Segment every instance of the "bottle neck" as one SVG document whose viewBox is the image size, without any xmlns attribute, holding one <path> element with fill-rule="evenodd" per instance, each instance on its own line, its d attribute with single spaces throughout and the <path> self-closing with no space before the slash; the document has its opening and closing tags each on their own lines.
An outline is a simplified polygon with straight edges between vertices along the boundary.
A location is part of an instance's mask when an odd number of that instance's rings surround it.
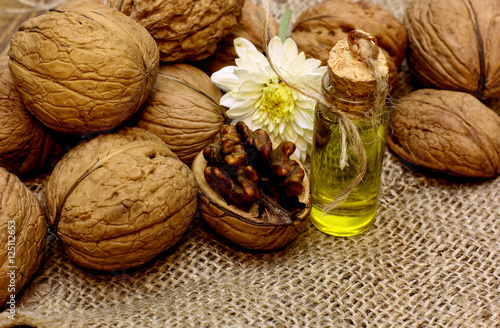
<svg viewBox="0 0 500 328">
<path fill-rule="evenodd" d="M 322 93 L 327 101 L 340 110 L 348 114 L 357 115 L 371 115 L 379 111 L 379 108 L 374 108 L 376 101 L 375 92 L 368 96 L 365 95 L 359 96 L 352 93 L 342 92 L 338 90 L 330 83 L 330 79 L 328 73 L 325 73 L 322 79 Z"/>
</svg>

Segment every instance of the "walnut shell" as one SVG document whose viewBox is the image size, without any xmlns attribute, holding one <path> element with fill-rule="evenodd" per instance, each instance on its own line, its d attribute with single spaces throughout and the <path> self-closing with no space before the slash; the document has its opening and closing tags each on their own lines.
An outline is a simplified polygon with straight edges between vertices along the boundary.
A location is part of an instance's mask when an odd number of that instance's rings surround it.
<svg viewBox="0 0 500 328">
<path fill-rule="evenodd" d="M 263 7 L 259 6 L 248 0 L 246 0 L 242 11 L 241 18 L 236 26 L 231 33 L 223 38 L 218 42 L 216 51 L 209 57 L 203 60 L 199 63 L 199 67 L 205 72 L 210 75 L 226 66 L 231 66 L 235 65 L 235 59 L 238 57 L 234 48 L 234 39 L 238 37 L 242 37 L 252 42 L 260 52 L 264 52 L 263 40 L 264 34 L 265 11 Z M 273 16 L 271 16 L 270 28 L 269 35 L 276 35 L 279 27 Z"/>
<path fill-rule="evenodd" d="M 133 120 L 135 125 L 151 132 L 160 137 L 175 154 L 186 164 L 190 165 L 194 158 L 205 146 L 209 144 L 217 133 L 220 126 L 226 122 L 225 110 L 219 104 L 222 93 L 212 82 L 209 76 L 199 69 L 187 64 L 178 63 L 169 65 L 162 65 L 156 83 L 150 96 L 140 112 Z"/>
<path fill-rule="evenodd" d="M 442 0 L 421 0 L 409 2 L 404 19 L 404 24 L 408 32 L 409 46 L 408 58 L 411 69 L 415 76 L 426 86 L 432 86 L 437 88 L 471 93 L 480 99 L 492 98 L 500 96 L 500 44 L 497 37 L 500 32 L 500 26 L 497 22 L 497 18 L 500 14 L 500 0 L 472 0 L 464 1 L 456 0 L 452 1 Z"/>
<path fill-rule="evenodd" d="M 0 168 L 0 219 L 0 245 L 2 245 L 0 249 L 0 290 L 0 309 L 7 303 L 6 312 L 13 307 L 6 302 L 11 301 L 11 297 L 20 291 L 29 281 L 41 264 L 44 258 L 47 233 L 47 226 L 42 205 L 33 193 L 20 181 L 18 177 L 2 168 Z M 16 305 L 14 302 L 14 311 Z"/>
<path fill-rule="evenodd" d="M 92 9 L 75 9 L 71 11 L 54 11 L 26 20 L 12 37 L 10 49 L 10 69 L 18 90 L 28 110 L 45 125 L 54 130 L 65 133 L 84 133 L 92 131 L 104 131 L 116 127 L 132 116 L 146 99 L 156 78 L 159 64 L 159 54 L 155 42 L 143 27 L 119 12 L 101 5 Z"/>
<path fill-rule="evenodd" d="M 338 41 L 346 38 L 348 33 L 352 30 L 358 29 L 366 31 L 375 37 L 378 45 L 386 57 L 389 68 L 389 84 L 395 86 L 398 81 L 398 72 L 406 55 L 407 41 L 406 31 L 402 23 L 390 12 L 377 4 L 365 1 L 335 0 L 327 0 L 308 8 L 301 13 L 293 26 L 292 32 L 290 36 L 297 44 L 299 51 L 304 51 L 307 57 L 311 57 L 321 60 L 324 66 L 327 62 L 329 52 Z"/>
<path fill-rule="evenodd" d="M 389 147 L 403 159 L 413 165 L 437 172 L 457 176 L 479 178 L 492 178 L 500 175 L 500 116 L 484 105 L 478 99 L 467 93 L 444 90 L 422 89 L 413 92 L 402 98 L 400 103 L 396 105 L 391 114 L 387 142 Z"/>
<path fill-rule="evenodd" d="M 192 171 L 174 155 L 159 138 L 147 131 L 136 127 L 123 129 L 113 134 L 101 135 L 72 149 L 59 161 L 49 179 L 46 190 L 45 201 L 48 222 L 60 238 L 69 257 L 76 263 L 84 267 L 99 270 L 119 270 L 139 266 L 148 261 L 177 242 L 185 232 L 193 219 L 196 208 L 197 185 Z"/>
<path fill-rule="evenodd" d="M 101 5 L 101 0 L 67 0 L 60 5 L 55 8 L 57 10 L 65 11 L 83 7 L 90 8 L 95 8 L 95 6 L 100 7 Z"/>
<path fill-rule="evenodd" d="M 190 0 L 170 1 L 163 1 L 145 0 L 141 1 L 131 0 L 103 0 L 103 3 L 124 13 L 146 28 L 156 41 L 160 52 L 160 57 L 163 62 L 197 61 L 207 57 L 215 51 L 218 41 L 230 32 L 236 25 L 240 16 L 245 0 L 217 0 L 195 1 Z"/>
<path fill-rule="evenodd" d="M 203 156 L 203 152 L 201 152 L 195 158 L 191 166 L 199 186 L 198 206 L 201 217 L 216 233 L 247 249 L 268 250 L 273 250 L 283 247 L 295 239 L 307 223 L 312 204 L 310 197 L 309 179 L 306 173 L 303 182 L 303 191 L 298 197 L 299 202 L 303 204 L 304 208 L 299 212 L 292 215 L 290 220 L 281 220 L 268 216 L 272 215 L 267 212 L 259 213 L 258 207 L 254 206 L 248 211 L 244 211 L 234 205 L 228 205 L 221 195 L 210 186 L 205 178 L 204 171 L 208 163 Z M 298 162 L 304 170 L 303 164 L 293 154 L 290 158 Z"/>
<path fill-rule="evenodd" d="M 16 88 L 11 76 L 8 65 L 8 56 L 0 56 L 0 166 L 17 175 L 25 175 L 34 172 L 40 171 L 48 162 L 55 147 L 55 141 L 44 126 L 33 117 L 25 107 Z"/>
</svg>

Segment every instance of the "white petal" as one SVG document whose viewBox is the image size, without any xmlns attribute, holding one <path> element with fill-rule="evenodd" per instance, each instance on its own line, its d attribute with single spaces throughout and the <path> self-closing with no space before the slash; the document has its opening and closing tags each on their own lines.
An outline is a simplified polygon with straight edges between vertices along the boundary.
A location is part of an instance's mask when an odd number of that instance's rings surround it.
<svg viewBox="0 0 500 328">
<path fill-rule="evenodd" d="M 279 37 L 275 36 L 276 37 L 273 37 L 269 43 L 268 48 L 268 55 L 273 64 L 276 68 L 281 69 L 286 62 L 285 54 L 283 50 L 283 45 Z"/>
<path fill-rule="evenodd" d="M 220 105 L 225 107 L 229 108 L 239 101 L 233 97 L 232 97 L 231 93 L 227 93 L 223 95 L 220 100 Z"/>
<path fill-rule="evenodd" d="M 233 42 L 235 50 L 239 58 L 245 59 L 249 59 L 249 55 L 250 56 L 257 54 L 261 54 L 263 58 L 264 57 L 250 41 L 242 37 L 236 37 Z"/>
<path fill-rule="evenodd" d="M 300 109 L 296 106 L 295 115 L 295 121 L 299 127 L 312 129 L 314 121 L 314 112 Z"/>
<path fill-rule="evenodd" d="M 211 75 L 211 80 L 221 89 L 226 92 L 237 88 L 241 82 L 239 78 L 234 74 L 235 66 L 227 66 L 216 72 Z"/>
<path fill-rule="evenodd" d="M 296 58 L 299 55 L 297 46 L 294 40 L 290 38 L 287 38 L 283 44 L 283 46 L 282 47 L 286 55 L 285 57 L 287 58 L 288 62 L 290 62 Z"/>
<path fill-rule="evenodd" d="M 226 113 L 229 118 L 234 118 L 251 115 L 255 110 L 255 100 L 251 99 L 247 99 L 243 100 L 236 103 L 228 109 Z"/>
</svg>

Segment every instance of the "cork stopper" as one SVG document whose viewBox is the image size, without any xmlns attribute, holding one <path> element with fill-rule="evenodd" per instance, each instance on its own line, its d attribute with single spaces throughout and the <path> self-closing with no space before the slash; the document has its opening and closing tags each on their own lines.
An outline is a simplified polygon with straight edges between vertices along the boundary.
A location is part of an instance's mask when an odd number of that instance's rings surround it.
<svg viewBox="0 0 500 328">
<path fill-rule="evenodd" d="M 371 108 L 377 96 L 377 90 L 380 82 L 387 81 L 389 71 L 385 56 L 377 47 L 372 44 L 370 46 L 370 40 L 362 38 L 355 40 L 355 45 L 346 38 L 338 42 L 332 49 L 329 54 L 328 65 L 328 76 L 330 88 L 332 92 L 330 100 L 340 109 L 346 111 L 363 111 Z M 360 31 L 352 31 L 360 33 L 365 36 L 370 34 Z M 374 67 L 377 69 L 378 73 L 375 73 Z M 367 63 L 371 60 L 371 66 Z"/>
</svg>

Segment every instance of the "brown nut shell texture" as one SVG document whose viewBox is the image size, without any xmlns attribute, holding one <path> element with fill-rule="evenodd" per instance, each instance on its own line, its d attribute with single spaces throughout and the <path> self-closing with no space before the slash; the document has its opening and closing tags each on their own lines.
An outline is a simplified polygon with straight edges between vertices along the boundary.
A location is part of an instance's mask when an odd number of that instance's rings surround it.
<svg viewBox="0 0 500 328">
<path fill-rule="evenodd" d="M 500 45 L 498 38 L 500 27 L 497 20 L 500 13 L 500 0 L 420 0 L 410 2 L 407 7 L 404 20 L 404 24 L 408 32 L 409 46 L 409 61 L 413 74 L 426 86 L 470 93 L 480 99 L 500 97 Z"/>
<path fill-rule="evenodd" d="M 10 300 L 12 296 L 19 292 L 27 283 L 40 266 L 43 260 L 45 252 L 47 232 L 47 226 L 42 205 L 36 196 L 20 181 L 18 177 L 0 167 L 0 294 L 0 309 Z M 7 310 L 12 307 L 8 305 Z"/>
<path fill-rule="evenodd" d="M 116 127 L 132 116 L 147 98 L 155 81 L 159 64 L 159 54 L 154 40 L 143 27 L 118 11 L 98 4 L 89 9 L 76 9 L 69 11 L 54 11 L 26 20 L 12 37 L 10 48 L 10 69 L 19 92 L 28 110 L 44 124 L 54 130 L 65 133 L 84 133 L 92 131 L 104 131 Z"/>
<path fill-rule="evenodd" d="M 255 4 L 251 0 L 246 0 L 243 8 L 239 22 L 229 35 L 225 36 L 218 42 L 216 51 L 209 57 L 199 63 L 200 68 L 210 75 L 219 70 L 227 66 L 231 66 L 235 65 L 235 60 L 238 56 L 234 47 L 234 39 L 238 37 L 242 37 L 250 41 L 260 52 L 264 52 L 264 48 L 263 44 L 265 19 L 266 15 L 264 8 Z M 270 30 L 269 35 L 277 35 L 279 26 L 271 14 L 269 26 Z"/>
<path fill-rule="evenodd" d="M 170 150 L 176 154 L 180 160 L 189 165 L 191 164 L 194 158 L 213 138 L 221 125 L 225 123 L 227 119 L 224 108 L 219 105 L 220 99 L 222 95 L 220 90 L 212 83 L 209 76 L 199 69 L 188 64 L 178 63 L 167 65 L 162 65 L 157 80 L 149 98 L 132 123 L 157 135 L 166 143 Z"/>
<path fill-rule="evenodd" d="M 0 56 L 0 63 L 0 166 L 17 175 L 24 175 L 41 170 L 48 161 L 55 146 L 55 141 L 44 126 L 33 117 L 24 105 L 12 79 L 8 65 L 8 56 Z"/>
<path fill-rule="evenodd" d="M 363 1 L 337 0 L 326 0 L 308 8 L 301 13 L 293 26 L 290 36 L 297 44 L 299 51 L 303 51 L 307 57 L 312 57 L 321 60 L 325 66 L 329 57 L 329 52 L 338 41 L 346 38 L 348 33 L 353 30 L 362 30 L 371 34 L 376 38 L 378 45 L 386 57 L 389 68 L 389 84 L 393 86 L 397 84 L 398 78 L 398 72 L 406 55 L 407 42 L 407 33 L 402 23 L 389 11 L 374 3 Z"/>
<path fill-rule="evenodd" d="M 456 176 L 476 178 L 492 178 L 500 175 L 500 117 L 474 97 L 467 93 L 444 90 L 423 89 L 412 92 L 402 99 L 400 103 L 396 105 L 391 114 L 387 142 L 389 147 L 403 159 L 413 165 L 437 172 Z"/>
<path fill-rule="evenodd" d="M 104 4 L 120 11 L 139 23 L 153 36 L 157 43 L 160 53 L 161 60 L 165 62 L 196 61 L 207 57 L 214 52 L 220 39 L 230 33 L 238 23 L 245 0 L 216 0 L 196 1 L 188 0 L 166 1 L 145 0 L 141 1 L 131 0 L 103 0 Z"/>
<path fill-rule="evenodd" d="M 60 238 L 69 257 L 75 262 L 83 267 L 100 270 L 117 270 L 140 266 L 177 242 L 188 228 L 194 216 L 198 189 L 192 171 L 176 157 L 159 138 L 149 132 L 139 128 L 125 128 L 115 133 L 99 136 L 70 150 L 56 166 L 48 181 L 45 199 L 48 222 Z"/>
</svg>

